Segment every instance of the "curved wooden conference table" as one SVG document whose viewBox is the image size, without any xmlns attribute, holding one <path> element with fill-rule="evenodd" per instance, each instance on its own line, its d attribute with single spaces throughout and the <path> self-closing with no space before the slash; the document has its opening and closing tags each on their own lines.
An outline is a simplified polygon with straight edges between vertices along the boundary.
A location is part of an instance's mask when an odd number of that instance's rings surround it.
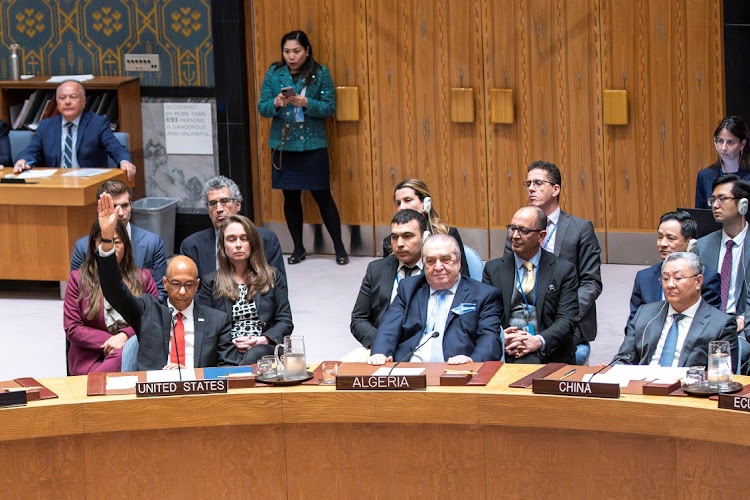
<svg viewBox="0 0 750 500">
<path fill-rule="evenodd" d="M 425 391 L 397 392 L 343 392 L 324 386 L 240 389 L 221 395 L 137 399 L 133 396 L 86 397 L 86 377 L 50 379 L 42 381 L 61 398 L 0 410 L 0 490 L 8 498 L 36 496 L 163 498 L 313 498 L 321 492 L 336 498 L 400 498 L 625 497 L 672 498 L 743 497 L 750 483 L 750 414 L 718 409 L 716 401 L 690 398 L 623 395 L 620 400 L 533 395 L 529 389 L 511 389 L 507 385 L 538 367 L 530 366 L 503 366 L 487 387 L 430 387 Z"/>
</svg>

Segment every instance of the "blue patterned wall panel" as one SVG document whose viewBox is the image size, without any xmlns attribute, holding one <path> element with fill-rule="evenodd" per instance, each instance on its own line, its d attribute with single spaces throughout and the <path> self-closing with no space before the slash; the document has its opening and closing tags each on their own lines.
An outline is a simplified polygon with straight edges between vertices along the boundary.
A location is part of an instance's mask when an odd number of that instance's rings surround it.
<svg viewBox="0 0 750 500">
<path fill-rule="evenodd" d="M 132 75 L 140 76 L 142 86 L 214 87 L 213 44 L 210 0 L 1 0 L 0 8 L 0 79 L 9 78 L 9 44 L 16 43 L 21 47 L 22 61 L 22 73 L 54 75 L 90 73 L 109 76 Z M 160 54 L 161 72 L 127 73 L 124 69 L 123 55 L 130 53 Z"/>
</svg>

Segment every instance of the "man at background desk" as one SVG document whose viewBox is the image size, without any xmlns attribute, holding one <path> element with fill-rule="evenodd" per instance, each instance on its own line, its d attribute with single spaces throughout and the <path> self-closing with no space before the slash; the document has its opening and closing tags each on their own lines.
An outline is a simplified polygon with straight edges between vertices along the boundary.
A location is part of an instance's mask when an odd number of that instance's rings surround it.
<svg viewBox="0 0 750 500">
<path fill-rule="evenodd" d="M 368 363 L 375 365 L 381 365 L 389 361 L 444 362 L 451 364 L 502 360 L 500 310 L 498 290 L 460 274 L 461 261 L 459 245 L 454 238 L 446 234 L 437 234 L 427 238 L 422 249 L 423 275 L 403 279 L 399 283 L 396 297 L 386 313 L 376 333 Z"/>
<path fill-rule="evenodd" d="M 698 256 L 688 252 L 675 252 L 668 256 L 662 266 L 661 275 L 665 301 L 641 305 L 627 327 L 625 338 L 615 358 L 627 364 L 673 367 L 706 366 L 708 362 L 708 345 L 710 341 L 719 340 L 729 341 L 733 368 L 737 362 L 738 348 L 737 324 L 734 317 L 722 312 L 701 299 L 701 291 L 703 280 L 703 266 Z"/>
<path fill-rule="evenodd" d="M 106 117 L 84 110 L 86 101 L 85 90 L 82 84 L 76 81 L 67 81 L 57 86 L 56 99 L 59 115 L 41 121 L 37 130 L 29 144 L 20 154 L 14 166 L 14 172 L 18 173 L 33 166 L 61 168 L 99 168 L 108 166 L 108 156 L 114 160 L 130 181 L 134 179 L 136 168 L 130 161 L 130 155 L 126 148 L 116 139 L 110 128 L 110 122 Z"/>
</svg>

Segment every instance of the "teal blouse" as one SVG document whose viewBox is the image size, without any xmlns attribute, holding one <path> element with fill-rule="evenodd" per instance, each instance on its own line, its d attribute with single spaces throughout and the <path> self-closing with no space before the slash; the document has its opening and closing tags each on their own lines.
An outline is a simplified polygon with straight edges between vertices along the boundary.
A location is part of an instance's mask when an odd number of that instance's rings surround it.
<svg viewBox="0 0 750 500">
<path fill-rule="evenodd" d="M 258 108 L 261 115 L 268 118 L 273 118 L 270 132 L 269 143 L 270 148 L 276 148 L 283 137 L 282 133 L 287 127 L 291 127 L 291 134 L 284 146 L 284 151 L 308 151 L 327 147 L 327 137 L 324 125 L 323 119 L 332 116 L 336 110 L 334 85 L 328 69 L 321 65 L 321 70 L 311 76 L 305 96 L 308 100 L 308 106 L 303 108 L 304 122 L 294 122 L 293 107 L 287 106 L 276 109 L 274 105 L 274 99 L 284 87 L 293 87 L 296 94 L 300 94 L 306 84 L 303 79 L 299 79 L 294 83 L 287 65 L 275 69 L 270 67 L 263 81 Z"/>
</svg>

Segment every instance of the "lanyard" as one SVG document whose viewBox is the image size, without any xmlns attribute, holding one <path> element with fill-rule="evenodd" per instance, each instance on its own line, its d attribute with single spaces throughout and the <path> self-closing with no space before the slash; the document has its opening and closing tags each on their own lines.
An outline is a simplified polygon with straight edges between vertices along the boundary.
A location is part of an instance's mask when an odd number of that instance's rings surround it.
<svg viewBox="0 0 750 500">
<path fill-rule="evenodd" d="M 546 250 L 548 245 L 552 238 L 555 232 L 557 227 L 557 223 L 553 223 L 553 229 L 550 233 L 545 241 L 542 246 L 543 249 Z"/>
<path fill-rule="evenodd" d="M 522 296 L 524 303 L 524 317 L 526 322 L 528 323 L 531 312 L 535 306 L 537 300 L 538 294 L 538 283 L 535 283 L 535 292 L 533 304 L 529 305 L 527 300 L 526 295 L 523 291 L 521 283 L 520 274 L 516 267 L 516 271 L 517 283 L 518 289 Z"/>
</svg>

